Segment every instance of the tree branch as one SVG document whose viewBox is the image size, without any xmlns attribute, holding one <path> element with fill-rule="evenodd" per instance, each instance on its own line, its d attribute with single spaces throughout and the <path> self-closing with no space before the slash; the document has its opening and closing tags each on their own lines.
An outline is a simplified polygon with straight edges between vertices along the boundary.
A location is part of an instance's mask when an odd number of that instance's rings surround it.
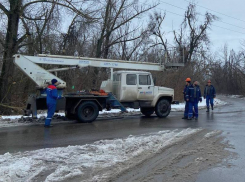
<svg viewBox="0 0 245 182">
<path fill-rule="evenodd" d="M 24 34 L 21 38 L 20 37 L 17 41 L 16 46 L 20 46 L 18 45 L 25 40 L 28 35 L 29 37 L 29 33 Z"/>
<path fill-rule="evenodd" d="M 55 2 L 56 4 L 67 8 L 70 9 L 80 15 L 88 19 L 96 19 L 89 16 L 86 14 L 84 14 L 80 11 L 74 6 L 73 5 L 71 2 L 65 0 L 66 3 L 67 1 L 68 5 L 61 3 L 57 2 L 57 1 Z M 29 6 L 33 4 L 40 3 L 54 3 L 54 1 L 48 0 L 37 0 L 35 1 L 34 1 L 27 3 L 23 6 L 21 11 L 24 12 L 25 9 Z"/>
<path fill-rule="evenodd" d="M 127 61 L 128 60 L 132 57 L 133 54 L 138 48 L 141 44 L 143 40 L 143 38 L 133 49 L 131 52 L 131 54 L 130 52 L 128 56 L 126 56 Z"/>
<path fill-rule="evenodd" d="M 28 17 L 23 13 L 20 15 L 26 19 L 31 20 L 35 20 L 33 21 L 38 20 L 46 20 L 41 18 L 43 17 L 45 13 L 41 15 L 38 17 L 34 18 Z"/>
<path fill-rule="evenodd" d="M 119 16 L 121 12 L 121 10 L 122 10 L 126 0 L 123 0 L 119 9 L 115 17 L 111 27 L 111 32 L 112 30 L 115 25 L 116 21 Z"/>
<path fill-rule="evenodd" d="M 50 18 L 54 10 L 56 4 L 54 2 L 52 5 L 51 11 L 50 9 L 49 14 L 45 19 L 45 21 L 43 26 L 40 32 L 41 36 L 42 35 L 48 22 L 48 21 Z"/>
<path fill-rule="evenodd" d="M 181 44 L 176 35 L 176 32 L 174 30 L 174 38 L 179 46 L 180 48 L 181 46 Z"/>
<path fill-rule="evenodd" d="M 18 50 L 19 49 L 22 47 L 29 45 L 33 45 L 33 42 L 24 44 L 18 46 Z"/>
<path fill-rule="evenodd" d="M 108 45 L 111 46 L 115 44 L 123 42 L 127 42 L 139 39 L 141 36 L 140 34 L 140 36 L 129 39 L 125 40 L 117 41 L 115 41 Z"/>
<path fill-rule="evenodd" d="M 153 8 L 157 6 L 158 5 L 153 5 L 155 6 L 152 6 L 139 12 L 131 17 L 127 19 L 123 22 L 111 30 L 113 31 L 117 29 L 123 25 L 130 21 L 141 14 L 143 14 L 143 13 L 148 11 Z"/>
<path fill-rule="evenodd" d="M 140 28 L 139 26 L 138 28 L 136 28 L 126 33 L 121 35 L 112 42 L 114 42 L 122 38 L 123 37 L 125 37 L 133 32 L 134 32 Z"/>
<path fill-rule="evenodd" d="M 9 16 L 9 12 L 2 4 L 1 2 L 0 5 L 0 9 L 8 16 Z"/>
</svg>

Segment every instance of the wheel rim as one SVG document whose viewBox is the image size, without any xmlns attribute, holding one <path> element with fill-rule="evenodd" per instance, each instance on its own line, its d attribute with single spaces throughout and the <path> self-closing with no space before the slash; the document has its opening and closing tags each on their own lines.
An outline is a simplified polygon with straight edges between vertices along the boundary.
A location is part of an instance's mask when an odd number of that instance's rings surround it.
<svg viewBox="0 0 245 182">
<path fill-rule="evenodd" d="M 83 112 L 83 116 L 86 118 L 88 118 L 92 116 L 94 112 L 94 108 L 90 106 L 88 106 L 84 108 L 82 114 Z"/>
<path fill-rule="evenodd" d="M 159 105 L 159 110 L 162 114 L 167 112 L 168 110 L 168 105 L 166 103 L 160 102 Z"/>
</svg>

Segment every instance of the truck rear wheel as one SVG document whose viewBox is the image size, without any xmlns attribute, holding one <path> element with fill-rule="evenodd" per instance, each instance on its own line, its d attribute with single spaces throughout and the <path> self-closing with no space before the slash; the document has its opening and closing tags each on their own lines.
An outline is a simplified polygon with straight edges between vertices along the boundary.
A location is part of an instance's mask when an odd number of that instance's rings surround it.
<svg viewBox="0 0 245 182">
<path fill-rule="evenodd" d="M 154 108 L 140 108 L 142 114 L 143 114 L 148 117 L 152 115 L 154 112 Z"/>
<path fill-rule="evenodd" d="M 155 107 L 155 112 L 158 117 L 163 118 L 167 117 L 169 115 L 171 108 L 171 106 L 168 100 L 164 99 L 161 99 L 161 101 L 160 99 Z"/>
<path fill-rule="evenodd" d="M 91 101 L 87 101 L 82 103 L 81 103 L 79 107 L 78 108 L 77 113 L 77 117 L 79 121 L 85 123 L 89 123 L 95 120 L 97 117 L 99 113 L 99 109 L 97 104 Z"/>
</svg>

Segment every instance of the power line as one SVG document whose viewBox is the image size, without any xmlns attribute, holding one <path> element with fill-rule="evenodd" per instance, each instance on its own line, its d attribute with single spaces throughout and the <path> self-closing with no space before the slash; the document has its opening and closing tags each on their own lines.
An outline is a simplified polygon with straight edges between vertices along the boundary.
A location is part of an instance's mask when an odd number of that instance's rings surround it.
<svg viewBox="0 0 245 182">
<path fill-rule="evenodd" d="M 234 32 L 239 33 L 245 35 L 245 33 L 230 29 L 215 25 L 212 25 L 212 26 L 220 28 Z M 172 12 L 168 10 L 156 7 L 158 9 L 163 11 L 168 12 L 172 14 L 180 16 L 184 18 L 185 18 L 185 16 Z M 151 5 L 144 3 L 140 3 L 143 4 L 150 6 Z"/>
<path fill-rule="evenodd" d="M 185 9 L 180 7 L 172 4 L 170 3 L 169 3 L 159 0 L 159 2 L 161 2 L 165 4 L 167 4 L 171 6 L 175 7 L 179 9 L 181 9 L 185 11 L 187 10 Z"/>
<path fill-rule="evenodd" d="M 221 20 L 216 20 L 218 21 L 225 24 L 236 27 L 242 29 L 244 29 L 245 31 L 245 28 L 243 27 L 238 26 L 233 24 L 228 23 Z M 170 5 L 171 6 L 175 7 L 179 9 L 186 10 L 186 9 L 180 7 L 172 4 L 170 3 L 168 3 L 164 1 L 159 0 L 159 2 Z M 205 15 L 200 14 L 200 15 L 205 17 Z M 184 0 L 188 2 L 190 1 Z"/>
<path fill-rule="evenodd" d="M 231 18 L 244 22 L 245 22 L 244 20 L 239 19 L 235 17 L 233 17 L 229 15 L 222 13 L 219 12 L 215 10 L 213 10 L 209 8 L 207 8 L 203 6 L 199 5 L 195 3 L 195 5 L 208 10 L 212 11 L 225 16 Z M 185 0 L 186 2 L 191 3 L 193 3 L 187 0 Z"/>
<path fill-rule="evenodd" d="M 213 26 L 224 29 L 238 33 L 245 35 L 245 33 L 244 33 L 237 31 L 226 28 L 215 25 L 211 25 Z"/>
</svg>

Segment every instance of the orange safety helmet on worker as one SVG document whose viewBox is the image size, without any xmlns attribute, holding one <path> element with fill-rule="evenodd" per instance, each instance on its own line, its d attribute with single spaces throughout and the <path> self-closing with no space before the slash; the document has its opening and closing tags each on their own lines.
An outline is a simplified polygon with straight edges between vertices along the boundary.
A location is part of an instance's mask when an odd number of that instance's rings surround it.
<svg viewBox="0 0 245 182">
<path fill-rule="evenodd" d="M 188 79 L 187 77 L 185 81 L 187 82 L 191 82 L 191 78 L 188 77 Z"/>
</svg>

